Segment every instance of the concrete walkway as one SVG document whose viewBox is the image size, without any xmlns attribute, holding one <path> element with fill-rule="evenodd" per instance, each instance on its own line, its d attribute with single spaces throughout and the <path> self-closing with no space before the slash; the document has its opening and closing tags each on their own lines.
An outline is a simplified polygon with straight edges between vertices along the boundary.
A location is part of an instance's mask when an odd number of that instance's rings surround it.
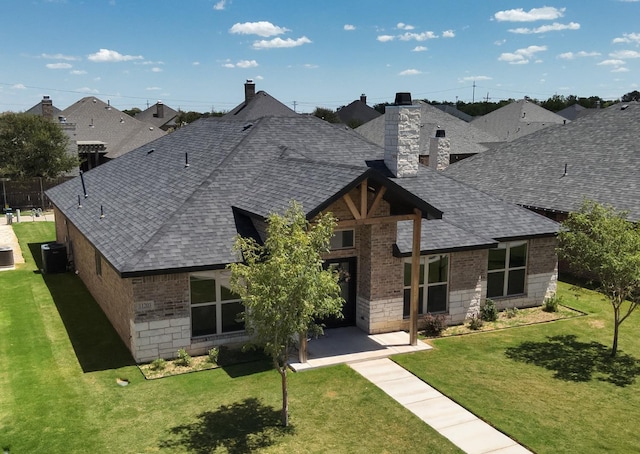
<svg viewBox="0 0 640 454">
<path fill-rule="evenodd" d="M 25 263 L 18 240 L 13 230 L 12 225 L 8 225 L 6 215 L 0 211 L 0 247 L 10 246 L 13 251 L 14 265 Z M 26 212 L 21 214 L 20 221 L 22 223 L 26 222 L 45 221 L 53 221 L 54 219 L 53 213 L 43 213 L 40 217 L 31 216 L 31 211 Z M 15 269 L 15 265 L 14 267 L 0 267 L 0 271 Z M 13 223 L 17 223 L 17 218 L 14 213 L 12 220 Z"/>
<path fill-rule="evenodd" d="M 387 358 L 351 363 L 351 367 L 421 419 L 465 452 L 475 454 L 512 454 L 531 453 L 528 450 L 480 419 L 433 388 L 403 368 Z"/>
</svg>

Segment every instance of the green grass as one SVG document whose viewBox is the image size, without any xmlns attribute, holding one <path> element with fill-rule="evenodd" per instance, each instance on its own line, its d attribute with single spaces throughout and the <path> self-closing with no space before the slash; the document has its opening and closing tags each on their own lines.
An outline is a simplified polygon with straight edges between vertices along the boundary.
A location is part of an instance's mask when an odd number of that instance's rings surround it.
<svg viewBox="0 0 640 454">
<path fill-rule="evenodd" d="M 396 357 L 396 361 L 488 422 L 538 453 L 626 453 L 638 451 L 638 435 L 635 423 L 640 413 L 640 314 L 634 313 L 621 327 L 619 356 L 613 362 L 609 357 L 613 328 L 611 305 L 599 294 L 588 290 L 572 288 L 569 284 L 560 283 L 558 294 L 564 298 L 563 303 L 585 312 L 587 316 L 538 325 L 509 329 L 504 331 L 438 339 L 431 342 L 436 347 L 432 351 Z"/>
<path fill-rule="evenodd" d="M 155 380 L 145 380 L 124 346 L 77 276 L 71 273 L 44 275 L 39 273 L 40 243 L 54 240 L 54 228 L 51 222 L 14 224 L 26 262 L 15 270 L 0 272 L 0 448 L 9 448 L 12 453 L 34 452 L 59 453 L 227 452 L 240 453 L 255 451 L 280 453 L 315 452 L 459 452 L 454 446 L 346 365 L 290 375 L 290 429 L 279 427 L 279 410 L 281 403 L 279 375 L 264 362 L 255 362 Z M 127 378 L 131 383 L 125 387 L 117 386 L 117 378 Z"/>
</svg>

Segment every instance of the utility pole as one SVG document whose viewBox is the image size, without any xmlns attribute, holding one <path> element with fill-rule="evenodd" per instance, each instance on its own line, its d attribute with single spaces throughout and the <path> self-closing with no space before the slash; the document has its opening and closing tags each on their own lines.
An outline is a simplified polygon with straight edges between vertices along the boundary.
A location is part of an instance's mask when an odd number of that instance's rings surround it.
<svg viewBox="0 0 640 454">
<path fill-rule="evenodd" d="M 294 112 L 298 112 L 296 110 L 297 105 L 297 101 L 293 101 Z"/>
<path fill-rule="evenodd" d="M 472 103 L 475 103 L 475 92 L 476 84 L 474 79 L 473 84 L 472 101 Z"/>
</svg>

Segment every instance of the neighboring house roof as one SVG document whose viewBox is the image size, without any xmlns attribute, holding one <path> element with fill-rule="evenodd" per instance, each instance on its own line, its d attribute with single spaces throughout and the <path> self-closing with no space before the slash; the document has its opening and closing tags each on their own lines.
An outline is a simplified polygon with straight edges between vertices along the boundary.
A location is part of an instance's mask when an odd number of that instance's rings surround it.
<svg viewBox="0 0 640 454">
<path fill-rule="evenodd" d="M 354 122 L 361 125 L 381 116 L 382 114 L 366 104 L 366 96 L 362 95 L 360 99 L 338 109 L 336 113 L 342 123 L 348 124 Z"/>
<path fill-rule="evenodd" d="M 300 115 L 264 91 L 259 91 L 224 115 L 223 118 L 231 118 L 248 121 L 260 118 L 266 116 L 295 116 Z"/>
<path fill-rule="evenodd" d="M 442 111 L 436 107 L 421 101 L 413 101 L 421 106 L 421 121 L 420 154 L 429 156 L 429 139 L 435 136 L 438 129 L 445 130 L 446 137 L 450 139 L 451 147 L 449 152 L 453 155 L 458 155 L 476 154 L 485 151 L 500 142 L 497 138 L 449 114 Z M 385 122 L 383 115 L 358 127 L 355 131 L 364 137 L 384 148 Z"/>
<path fill-rule="evenodd" d="M 175 120 L 179 112 L 166 105 L 159 100 L 157 103 L 149 107 L 145 110 L 136 114 L 134 118 L 140 121 L 148 123 L 158 128 L 165 130 L 165 131 L 175 126 Z"/>
<path fill-rule="evenodd" d="M 76 141 L 98 141 L 106 143 L 106 158 L 113 159 L 167 134 L 163 130 L 150 124 L 138 120 L 95 97 L 91 96 L 83 98 L 60 112 L 60 116 L 66 117 L 66 122 L 76 124 Z"/>
<path fill-rule="evenodd" d="M 599 109 L 588 109 L 576 103 L 561 110 L 557 112 L 557 114 L 571 121 L 574 121 L 584 116 L 588 115 L 597 111 Z"/>
<path fill-rule="evenodd" d="M 339 128 L 312 116 L 264 117 L 249 123 L 221 118 L 202 119 L 84 174 L 88 198 L 82 200 L 82 208 L 76 207 L 83 188 L 78 178 L 50 189 L 47 194 L 54 204 L 123 276 L 128 276 L 218 268 L 239 259 L 232 243 L 238 232 L 253 231 L 250 218 L 263 219 L 271 212 L 281 212 L 292 198 L 301 202 L 310 218 L 365 179 L 387 186 L 385 197 L 407 201 L 440 220 L 423 222 L 424 252 L 495 246 L 498 239 L 553 235 L 557 230 L 556 223 L 532 212 L 501 201 L 426 167 L 421 167 L 418 178 L 392 178 L 382 162 L 384 151 L 347 128 Z M 410 234 L 411 225 L 400 224 L 398 234 L 399 240 Z"/>
<path fill-rule="evenodd" d="M 480 117 L 475 117 L 471 122 L 472 125 L 496 137 L 501 141 L 509 142 L 555 124 L 565 124 L 568 120 L 548 110 L 541 107 L 527 99 L 524 99 L 513 102 L 494 111 Z"/>
<path fill-rule="evenodd" d="M 631 102 L 624 104 L 617 104 L 567 124 L 550 127 L 466 160 L 448 168 L 446 174 L 505 200 L 527 207 L 565 213 L 579 209 L 585 197 L 629 212 L 629 218 L 634 221 L 640 221 L 640 143 L 638 136 L 640 121 L 640 103 Z"/>
<path fill-rule="evenodd" d="M 46 108 L 43 105 L 43 100 L 23 113 L 40 116 L 45 116 L 49 113 L 45 112 Z M 58 118 L 56 117 L 60 114 L 61 110 L 55 106 L 50 103 L 49 104 L 51 111 L 49 114 L 52 115 L 53 120 Z M 45 97 L 47 101 L 50 98 Z"/>
<path fill-rule="evenodd" d="M 466 113 L 461 111 L 454 106 L 443 104 L 433 106 L 440 110 L 456 117 L 466 122 L 470 122 L 473 118 L 472 116 Z"/>
</svg>

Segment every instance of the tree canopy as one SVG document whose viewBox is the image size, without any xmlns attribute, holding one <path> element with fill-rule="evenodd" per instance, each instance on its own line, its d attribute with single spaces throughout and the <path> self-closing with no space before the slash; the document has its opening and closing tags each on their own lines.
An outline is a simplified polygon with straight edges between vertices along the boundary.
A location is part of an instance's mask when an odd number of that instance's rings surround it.
<svg viewBox="0 0 640 454">
<path fill-rule="evenodd" d="M 619 325 L 640 305 L 640 230 L 638 226 L 628 221 L 626 212 L 586 200 L 578 212 L 571 213 L 563 224 L 559 236 L 559 257 L 568 261 L 572 270 L 592 278 L 598 282 L 600 291 L 608 297 L 614 311 L 614 334 L 611 355 L 615 356 L 617 352 Z"/>
<path fill-rule="evenodd" d="M 230 264 L 231 274 L 230 284 L 233 291 L 241 296 L 245 307 L 244 318 L 247 331 L 272 359 L 275 367 L 281 375 L 283 400 L 282 415 L 283 425 L 288 425 L 288 404 L 287 371 L 289 357 L 300 335 L 306 341 L 307 332 L 319 330 L 318 320 L 332 315 L 340 317 L 344 301 L 341 296 L 338 273 L 330 268 L 324 269 L 321 254 L 329 250 L 329 244 L 336 221 L 331 214 L 322 214 L 311 225 L 307 220 L 299 204 L 292 202 L 284 215 L 272 214 L 268 217 L 267 237 L 263 245 L 250 238 L 237 237 L 235 248 L 243 255 L 244 263 Z"/>
<path fill-rule="evenodd" d="M 78 165 L 77 156 L 71 156 L 67 151 L 69 139 L 59 125 L 37 115 L 8 113 L 0 116 L 0 175 L 8 176 L 17 178 L 40 177 L 52 178 L 60 175 Z"/>
<path fill-rule="evenodd" d="M 313 111 L 313 115 L 326 121 L 330 123 L 340 123 L 341 121 L 336 112 L 330 109 L 321 107 L 315 107 L 317 108 Z"/>
</svg>

